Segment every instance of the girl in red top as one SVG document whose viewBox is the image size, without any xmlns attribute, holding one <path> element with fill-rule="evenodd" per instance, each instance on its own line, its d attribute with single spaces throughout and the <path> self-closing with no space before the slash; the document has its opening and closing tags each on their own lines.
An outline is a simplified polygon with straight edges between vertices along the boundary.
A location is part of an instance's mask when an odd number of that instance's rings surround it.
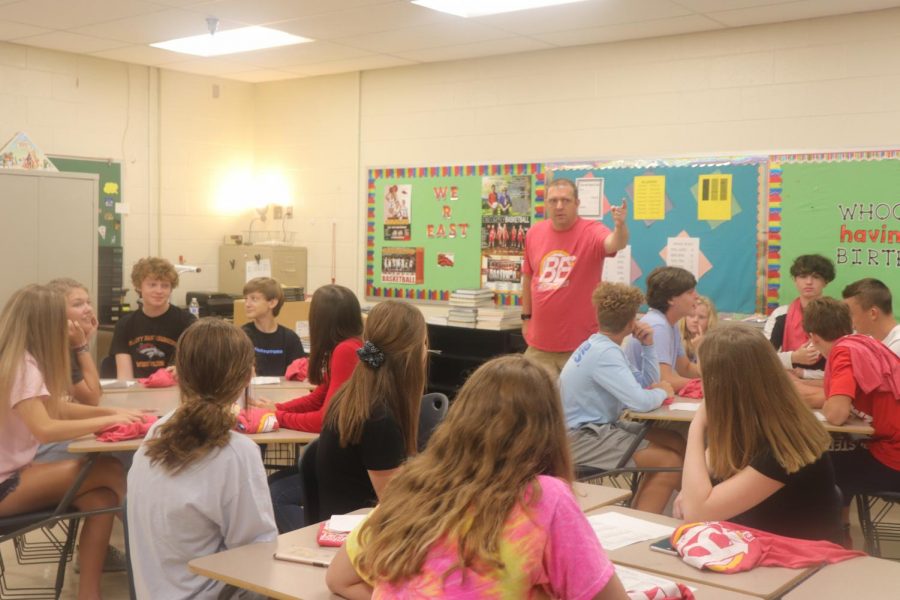
<svg viewBox="0 0 900 600">
<path fill-rule="evenodd" d="M 331 284 L 318 288 L 313 296 L 310 309 L 310 334 L 309 381 L 318 386 L 307 395 L 283 403 L 253 402 L 255 406 L 275 411 L 280 427 L 295 430 L 317 433 L 321 431 L 323 419 L 332 397 L 351 375 L 359 359 L 356 352 L 362 345 L 361 339 L 363 328 L 360 305 L 354 293 L 346 287 Z M 300 476 L 296 469 L 278 472 L 269 480 L 277 526 L 281 534 L 304 526 L 302 507 L 300 505 Z"/>
</svg>

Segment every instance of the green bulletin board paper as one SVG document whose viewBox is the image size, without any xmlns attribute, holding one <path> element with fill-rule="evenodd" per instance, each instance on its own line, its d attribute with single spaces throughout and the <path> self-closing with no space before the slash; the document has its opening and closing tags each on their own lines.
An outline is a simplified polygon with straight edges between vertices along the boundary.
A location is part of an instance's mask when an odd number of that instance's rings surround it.
<svg viewBox="0 0 900 600">
<path fill-rule="evenodd" d="M 122 246 L 122 232 L 121 215 L 115 212 L 115 204 L 122 201 L 121 170 L 121 163 L 110 161 L 54 157 L 50 156 L 50 161 L 61 171 L 95 174 L 99 175 L 98 224 L 98 244 L 102 247 L 115 247 Z"/>
<path fill-rule="evenodd" d="M 843 153 L 832 155 L 802 155 L 783 160 L 773 156 L 773 166 L 781 170 L 781 237 L 780 266 L 781 279 L 779 302 L 783 304 L 796 298 L 797 292 L 789 276 L 790 266 L 798 255 L 818 253 L 835 262 L 836 279 L 826 287 L 824 294 L 840 298 L 842 290 L 847 284 L 865 277 L 876 277 L 897 293 L 900 288 L 900 158 L 872 159 L 872 153 L 851 154 Z"/>
</svg>

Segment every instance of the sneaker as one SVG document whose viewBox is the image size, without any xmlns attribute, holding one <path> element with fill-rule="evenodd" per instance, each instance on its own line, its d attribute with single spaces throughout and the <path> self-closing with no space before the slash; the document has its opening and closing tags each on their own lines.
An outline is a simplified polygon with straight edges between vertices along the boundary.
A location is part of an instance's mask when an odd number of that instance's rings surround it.
<svg viewBox="0 0 900 600">
<path fill-rule="evenodd" d="M 108 548 L 107 553 L 103 567 L 103 572 L 122 572 L 127 570 L 128 560 L 124 552 L 111 545 Z M 74 561 L 74 565 L 73 569 L 76 574 L 80 573 L 80 557 L 76 554 Z"/>
</svg>

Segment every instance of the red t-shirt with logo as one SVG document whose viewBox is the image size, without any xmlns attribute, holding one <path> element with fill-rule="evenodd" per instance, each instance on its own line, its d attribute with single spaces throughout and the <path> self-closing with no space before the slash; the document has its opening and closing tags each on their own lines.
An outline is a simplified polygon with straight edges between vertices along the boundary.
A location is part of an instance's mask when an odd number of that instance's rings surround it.
<svg viewBox="0 0 900 600">
<path fill-rule="evenodd" d="M 895 470 L 900 470 L 900 404 L 890 392 L 882 391 L 863 392 L 859 387 L 854 376 L 850 352 L 848 348 L 836 345 L 829 354 L 824 386 L 825 396 L 844 395 L 852 398 L 852 413 L 871 425 L 875 431 L 871 440 L 866 443 L 869 450 L 878 461 Z"/>
<path fill-rule="evenodd" d="M 591 296 L 601 277 L 604 258 L 608 256 L 604 248 L 604 241 L 611 231 L 600 222 L 579 218 L 571 228 L 565 231 L 556 231 L 549 220 L 539 222 L 528 230 L 525 240 L 525 259 L 523 265 L 523 274 L 531 276 L 532 317 L 526 337 L 527 345 L 549 352 L 571 352 L 598 329 L 596 313 L 591 301 Z"/>
</svg>

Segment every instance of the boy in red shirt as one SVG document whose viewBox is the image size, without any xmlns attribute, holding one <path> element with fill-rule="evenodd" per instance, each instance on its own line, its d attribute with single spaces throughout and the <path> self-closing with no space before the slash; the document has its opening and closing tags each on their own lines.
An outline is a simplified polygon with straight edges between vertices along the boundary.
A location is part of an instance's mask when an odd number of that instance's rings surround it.
<svg viewBox="0 0 900 600">
<path fill-rule="evenodd" d="M 875 431 L 871 438 L 849 450 L 831 452 L 837 483 L 842 490 L 845 510 L 855 494 L 883 491 L 900 491 L 900 359 L 883 344 L 869 336 L 854 334 L 848 305 L 831 298 L 821 297 L 809 302 L 803 315 L 803 325 L 816 348 L 827 358 L 824 383 L 825 401 L 822 410 L 829 423 L 841 425 L 853 414 L 871 424 Z"/>
</svg>

